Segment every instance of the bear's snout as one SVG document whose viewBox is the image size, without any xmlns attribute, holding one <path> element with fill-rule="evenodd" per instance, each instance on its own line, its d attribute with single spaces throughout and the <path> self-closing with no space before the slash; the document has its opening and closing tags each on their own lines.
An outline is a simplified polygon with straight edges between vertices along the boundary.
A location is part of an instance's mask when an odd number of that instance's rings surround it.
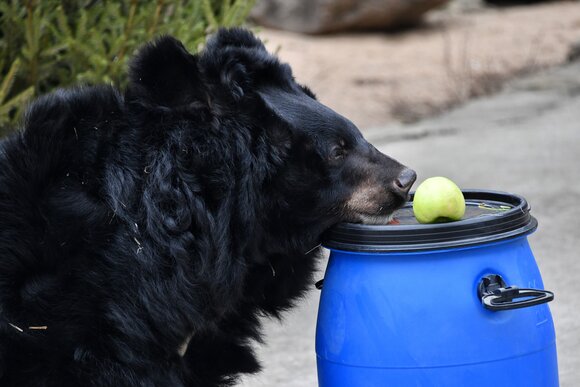
<svg viewBox="0 0 580 387">
<path fill-rule="evenodd" d="M 397 194 L 406 200 L 407 200 L 409 193 L 410 189 L 414 183 L 417 177 L 415 171 L 409 168 L 404 168 L 401 172 L 397 178 L 394 181 L 392 185 L 393 192 Z"/>
<path fill-rule="evenodd" d="M 378 151 L 375 147 L 363 140 L 350 167 L 347 171 L 348 174 L 358 177 L 358 182 L 354 186 L 346 203 L 347 215 L 347 221 L 359 222 L 371 224 L 384 224 L 389 222 L 394 211 L 402 206 L 409 199 L 409 192 L 417 177 L 415 171 L 401 164 L 397 161 Z"/>
</svg>

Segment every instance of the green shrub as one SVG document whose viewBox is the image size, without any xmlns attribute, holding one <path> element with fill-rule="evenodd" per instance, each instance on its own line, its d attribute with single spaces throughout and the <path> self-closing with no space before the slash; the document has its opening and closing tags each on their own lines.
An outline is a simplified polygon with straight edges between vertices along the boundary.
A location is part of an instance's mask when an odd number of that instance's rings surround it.
<svg viewBox="0 0 580 387">
<path fill-rule="evenodd" d="M 30 98 L 50 91 L 55 88 L 77 84 L 108 83 L 123 88 L 127 81 L 126 72 L 127 60 L 139 46 L 158 35 L 169 34 L 181 40 L 188 49 L 195 52 L 203 45 L 206 36 L 221 26 L 228 27 L 240 25 L 244 22 L 255 0 L 94 0 L 3 0 L 0 5 L 0 135 L 13 127 L 22 108 Z"/>
</svg>

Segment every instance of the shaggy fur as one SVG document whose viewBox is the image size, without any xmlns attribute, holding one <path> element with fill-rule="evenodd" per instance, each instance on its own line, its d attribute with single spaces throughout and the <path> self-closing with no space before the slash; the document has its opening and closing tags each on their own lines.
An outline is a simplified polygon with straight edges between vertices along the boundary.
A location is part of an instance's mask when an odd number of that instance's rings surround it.
<svg viewBox="0 0 580 387">
<path fill-rule="evenodd" d="M 4 387 L 122 386 L 216 386 L 234 383 L 238 374 L 257 372 L 260 367 L 249 346 L 253 340 L 260 341 L 259 316 L 277 316 L 289 307 L 310 287 L 322 232 L 339 221 L 383 220 L 404 202 L 415 174 L 370 146 L 350 122 L 316 101 L 311 92 L 295 83 L 288 66 L 278 62 L 251 33 L 238 29 L 219 31 L 199 56 L 190 55 L 179 42 L 168 36 L 144 47 L 132 63 L 129 86 L 125 94 L 106 86 L 57 91 L 36 101 L 27 111 L 23 130 L 0 143 L 0 385 Z"/>
</svg>

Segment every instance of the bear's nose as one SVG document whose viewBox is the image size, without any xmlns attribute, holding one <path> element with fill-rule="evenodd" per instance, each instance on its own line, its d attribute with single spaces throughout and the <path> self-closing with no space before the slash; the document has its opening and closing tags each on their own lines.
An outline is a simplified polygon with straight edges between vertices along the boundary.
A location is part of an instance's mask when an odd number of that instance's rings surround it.
<svg viewBox="0 0 580 387">
<path fill-rule="evenodd" d="M 395 180 L 394 184 L 396 190 L 405 195 L 408 193 L 411 187 L 415 181 L 417 176 L 414 170 L 407 168 L 405 168 L 399 175 Z"/>
</svg>

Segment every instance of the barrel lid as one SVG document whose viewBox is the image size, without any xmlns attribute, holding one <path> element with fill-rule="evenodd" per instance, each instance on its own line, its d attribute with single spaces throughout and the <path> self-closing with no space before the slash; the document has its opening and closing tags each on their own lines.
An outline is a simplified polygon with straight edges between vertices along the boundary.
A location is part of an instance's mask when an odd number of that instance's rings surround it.
<svg viewBox="0 0 580 387">
<path fill-rule="evenodd" d="M 503 192 L 479 190 L 463 190 L 466 203 L 466 212 L 461 221 L 431 224 L 419 224 L 413 214 L 412 199 L 394 213 L 394 220 L 396 224 L 376 225 L 341 223 L 328 230 L 323 237 L 323 244 L 326 248 L 349 251 L 372 252 L 417 251 L 475 245 L 512 238 L 533 232 L 537 227 L 537 221 L 530 213 L 530 207 L 525 199 L 521 196 Z"/>
</svg>

